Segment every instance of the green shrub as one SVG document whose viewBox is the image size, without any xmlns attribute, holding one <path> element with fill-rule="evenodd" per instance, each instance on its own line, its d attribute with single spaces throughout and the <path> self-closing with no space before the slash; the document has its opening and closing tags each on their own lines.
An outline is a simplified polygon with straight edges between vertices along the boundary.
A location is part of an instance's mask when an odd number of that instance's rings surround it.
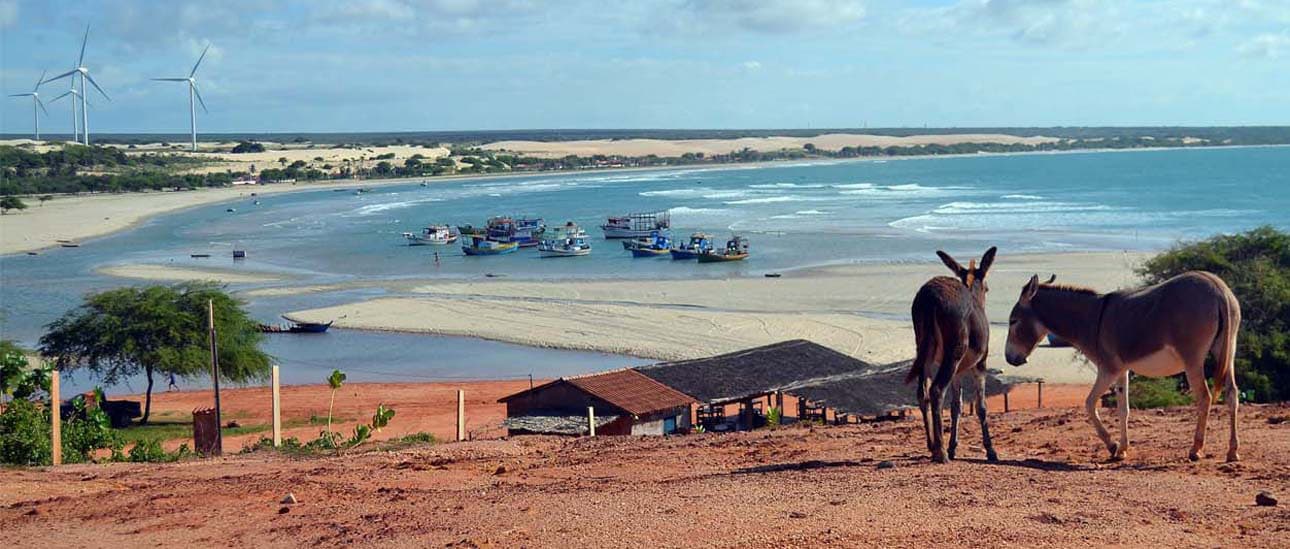
<svg viewBox="0 0 1290 549">
<path fill-rule="evenodd" d="M 1136 409 L 1147 409 L 1186 405 L 1191 404 L 1193 399 L 1179 390 L 1179 380 L 1175 377 L 1153 378 L 1135 375 L 1130 379 L 1129 398 L 1130 407 Z"/>
<path fill-rule="evenodd" d="M 1147 283 L 1153 284 L 1190 270 L 1204 270 L 1216 274 L 1228 284 L 1240 302 L 1242 313 L 1242 321 L 1236 353 L 1236 370 L 1238 386 L 1258 402 L 1290 400 L 1290 234 L 1265 226 L 1241 234 L 1217 236 L 1203 241 L 1178 246 L 1149 260 L 1138 271 Z"/>
<path fill-rule="evenodd" d="M 145 439 L 136 441 L 135 445 L 129 451 L 128 458 L 130 462 L 162 462 L 167 461 L 167 454 L 161 446 L 160 440 L 156 439 Z"/>
<path fill-rule="evenodd" d="M 778 407 L 771 407 L 766 416 L 768 426 L 773 428 L 781 425 L 782 419 L 782 410 Z"/>
<path fill-rule="evenodd" d="M 49 411 L 45 405 L 24 400 L 16 400 L 9 403 L 0 415 L 0 463 L 16 465 L 45 465 L 51 463 L 51 432 Z"/>
</svg>

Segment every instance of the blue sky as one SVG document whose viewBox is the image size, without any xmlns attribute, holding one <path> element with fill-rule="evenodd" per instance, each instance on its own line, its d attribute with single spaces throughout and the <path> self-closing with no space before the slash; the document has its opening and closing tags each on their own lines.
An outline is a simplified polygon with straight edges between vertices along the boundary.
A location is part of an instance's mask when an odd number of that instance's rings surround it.
<svg viewBox="0 0 1290 549">
<path fill-rule="evenodd" d="M 27 92 L 44 68 L 55 74 L 72 68 L 86 24 L 92 24 L 86 64 L 113 101 L 92 95 L 91 129 L 106 132 L 187 132 L 187 96 L 182 84 L 148 81 L 152 77 L 185 75 L 207 42 L 213 46 L 197 77 L 211 113 L 198 115 L 202 131 L 393 131 L 538 128 L 735 128 L 804 127 L 1290 124 L 1290 0 L 761 0 L 561 0 L 352 0 L 347 2 L 274 0 L 168 1 L 125 0 L 98 2 L 0 0 L 0 84 L 5 94 Z M 6 97 L 0 133 L 30 132 L 30 102 Z M 61 101 L 41 123 L 46 131 L 68 132 L 71 108 Z M 41 90 L 50 98 L 67 90 L 64 80 Z"/>
</svg>

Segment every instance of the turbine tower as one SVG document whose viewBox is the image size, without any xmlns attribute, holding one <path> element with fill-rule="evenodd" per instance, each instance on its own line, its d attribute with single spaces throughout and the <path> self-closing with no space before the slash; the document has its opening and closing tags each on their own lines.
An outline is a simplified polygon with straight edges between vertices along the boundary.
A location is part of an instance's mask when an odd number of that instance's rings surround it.
<svg viewBox="0 0 1290 549">
<path fill-rule="evenodd" d="M 197 152 L 197 139 L 196 120 L 194 98 L 200 103 L 205 113 L 209 113 L 200 95 L 195 78 L 195 74 L 204 57 L 209 49 L 210 45 L 208 44 L 195 64 L 187 77 L 159 78 L 153 78 L 153 81 L 186 82 L 188 86 L 190 109 L 191 147 L 193 152 Z"/>
<path fill-rule="evenodd" d="M 72 96 L 70 102 L 72 109 L 73 133 L 73 143 L 80 143 L 80 126 L 78 105 L 80 93 L 74 86 L 72 88 L 50 101 L 50 105 L 68 96 Z"/>
<path fill-rule="evenodd" d="M 31 96 L 33 104 L 33 116 L 35 141 L 40 141 L 39 113 L 37 107 L 40 111 L 44 111 L 47 116 L 48 112 L 39 97 L 38 89 L 43 82 L 46 73 L 43 71 L 41 76 L 33 88 L 32 92 L 17 94 L 13 94 L 9 97 L 24 97 Z"/>
<path fill-rule="evenodd" d="M 75 86 L 75 78 L 78 74 L 81 81 L 79 97 L 81 104 L 81 113 L 83 144 L 88 146 L 90 142 L 90 135 L 88 124 L 87 82 L 102 94 L 105 99 L 111 102 L 110 98 L 90 75 L 90 71 L 84 64 L 85 51 L 88 39 L 89 26 L 87 25 L 76 67 L 72 70 L 45 81 L 52 82 L 69 76 L 73 76 L 73 86 Z"/>
</svg>

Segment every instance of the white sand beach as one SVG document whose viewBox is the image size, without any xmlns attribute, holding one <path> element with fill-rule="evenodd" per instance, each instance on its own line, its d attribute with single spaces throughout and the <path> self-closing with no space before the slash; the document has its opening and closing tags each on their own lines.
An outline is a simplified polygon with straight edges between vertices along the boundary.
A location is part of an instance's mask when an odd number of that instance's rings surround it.
<svg viewBox="0 0 1290 549">
<path fill-rule="evenodd" d="M 140 264 L 138 265 L 113 265 L 100 268 L 96 272 L 116 277 L 160 281 L 184 281 L 213 280 L 225 283 L 256 283 L 273 282 L 283 280 L 282 276 L 275 274 L 251 272 L 243 272 L 226 269 L 200 269 L 162 265 Z"/>
<path fill-rule="evenodd" d="M 548 282 L 496 281 L 429 283 L 411 288 L 424 296 L 382 298 L 287 314 L 296 321 L 336 321 L 340 327 L 475 337 L 535 346 L 621 353 L 660 359 L 694 358 L 794 338 L 807 338 L 864 360 L 887 362 L 911 358 L 915 349 L 907 310 L 915 292 L 925 279 L 947 272 L 938 261 L 918 264 L 841 266 L 787 273 L 781 278 L 743 278 L 724 280 L 692 280 Z M 1007 315 L 1023 283 L 1033 274 L 1058 273 L 1062 282 L 1088 285 L 1103 291 L 1134 285 L 1133 269 L 1145 256 L 1141 254 L 1103 253 L 1000 256 L 989 279 L 988 311 L 994 325 L 991 344 L 997 355 L 1004 345 Z M 1040 348 L 1025 367 L 1014 368 L 997 359 L 989 365 L 1013 375 L 1033 376 L 1057 383 L 1088 383 L 1093 370 L 1078 364 L 1073 350 Z"/>
</svg>

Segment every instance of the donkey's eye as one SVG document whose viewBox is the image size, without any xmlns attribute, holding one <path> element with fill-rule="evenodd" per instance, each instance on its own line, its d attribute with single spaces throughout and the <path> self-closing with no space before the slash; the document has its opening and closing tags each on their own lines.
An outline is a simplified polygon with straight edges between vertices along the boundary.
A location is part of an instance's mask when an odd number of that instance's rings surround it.
<svg viewBox="0 0 1290 549">
<path fill-rule="evenodd" d="M 1017 324 L 1018 320 L 1019 319 L 1014 318 L 1010 318 L 1009 321 L 1009 325 L 1011 326 Z"/>
</svg>

